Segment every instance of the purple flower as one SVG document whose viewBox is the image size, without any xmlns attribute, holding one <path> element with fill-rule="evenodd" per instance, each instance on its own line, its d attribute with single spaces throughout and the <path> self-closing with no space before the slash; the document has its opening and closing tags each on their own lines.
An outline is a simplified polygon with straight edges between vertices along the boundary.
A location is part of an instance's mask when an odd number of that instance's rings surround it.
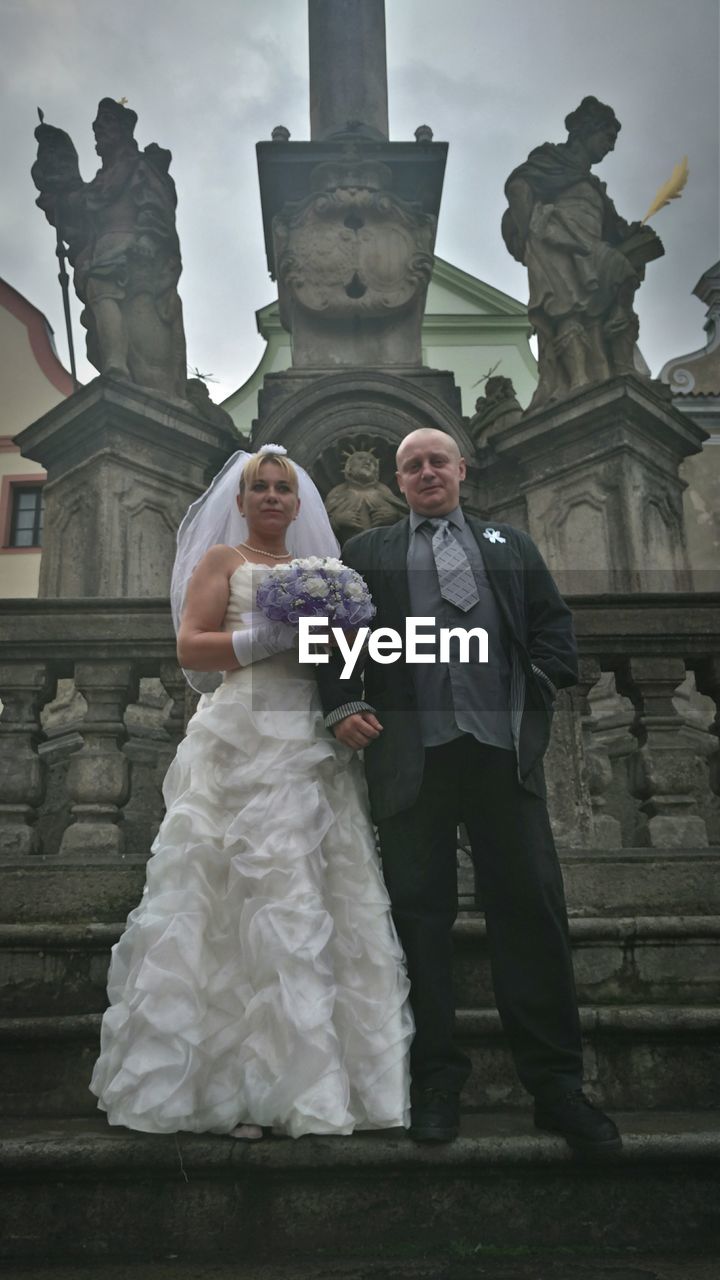
<svg viewBox="0 0 720 1280">
<path fill-rule="evenodd" d="M 354 629 L 367 623 L 374 617 L 376 610 L 364 580 L 356 571 L 345 566 L 338 559 L 311 557 L 273 568 L 258 588 L 256 598 L 258 608 L 269 619 L 296 625 L 300 617 L 326 617 L 330 626 L 338 626 L 344 629 Z"/>
</svg>

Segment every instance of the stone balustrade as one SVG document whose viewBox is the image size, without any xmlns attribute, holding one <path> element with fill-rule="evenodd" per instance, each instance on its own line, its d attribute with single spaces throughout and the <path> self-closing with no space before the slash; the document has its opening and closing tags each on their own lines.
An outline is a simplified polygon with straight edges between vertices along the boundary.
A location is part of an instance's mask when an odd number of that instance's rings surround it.
<svg viewBox="0 0 720 1280">
<path fill-rule="evenodd" d="M 174 636 L 165 599 L 4 600 L 0 630 L 0 697 L 4 708 L 0 722 L 0 859 L 16 861 L 42 854 L 83 861 L 145 855 L 163 813 L 161 784 L 193 704 L 176 661 Z M 699 848 L 720 844 L 720 814 L 717 704 L 720 691 L 720 595 L 572 596 L 581 659 L 579 686 L 561 694 L 548 764 L 550 802 L 559 843 L 583 847 Z"/>
</svg>

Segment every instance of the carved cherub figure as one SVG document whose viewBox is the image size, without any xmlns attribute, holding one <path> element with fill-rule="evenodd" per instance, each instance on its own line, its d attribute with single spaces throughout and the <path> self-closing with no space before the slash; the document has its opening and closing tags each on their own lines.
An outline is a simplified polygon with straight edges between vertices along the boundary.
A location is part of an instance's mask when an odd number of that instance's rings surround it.
<svg viewBox="0 0 720 1280">
<path fill-rule="evenodd" d="M 357 450 L 350 453 L 345 463 L 343 471 L 345 479 L 328 493 L 325 504 L 333 528 L 341 543 L 354 534 L 364 531 L 370 528 L 393 523 L 408 512 L 405 503 L 393 493 L 391 489 L 379 479 L 379 461 L 375 453 L 369 450 Z"/>
</svg>

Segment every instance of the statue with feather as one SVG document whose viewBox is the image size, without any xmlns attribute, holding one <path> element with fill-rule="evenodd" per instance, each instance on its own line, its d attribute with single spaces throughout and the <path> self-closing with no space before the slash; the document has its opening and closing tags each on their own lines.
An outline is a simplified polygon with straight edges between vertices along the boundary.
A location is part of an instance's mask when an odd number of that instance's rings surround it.
<svg viewBox="0 0 720 1280">
<path fill-rule="evenodd" d="M 101 167 L 90 183 L 82 180 L 75 146 L 67 133 L 46 123 L 42 115 L 34 133 L 39 147 L 31 175 L 40 194 L 36 202 L 57 231 L 59 247 L 67 244 L 67 256 L 74 270 L 75 291 L 83 303 L 81 322 L 87 331 L 87 358 L 101 374 L 130 382 L 173 398 L 185 399 L 186 361 L 182 308 L 177 289 L 182 264 L 175 224 L 176 190 L 169 172 L 171 153 L 153 143 L 141 151 L 134 137 L 137 113 L 107 97 L 100 102 L 93 128 Z"/>
<path fill-rule="evenodd" d="M 646 264 L 664 254 L 663 244 L 646 219 L 681 192 L 688 173 L 686 164 L 677 167 L 670 182 L 661 190 L 643 222 L 628 223 L 618 213 L 601 180 L 591 171 L 615 146 L 621 126 L 611 107 L 588 95 L 565 119 L 568 141 L 559 144 L 545 143 L 531 152 L 527 160 L 511 173 L 504 188 L 509 204 L 502 221 L 502 234 L 510 254 L 529 269 L 529 315 L 537 335 L 539 381 L 530 412 L 562 399 L 588 385 L 626 373 L 641 377 L 642 361 L 635 358 L 639 326 L 633 298 L 644 277 Z"/>
</svg>

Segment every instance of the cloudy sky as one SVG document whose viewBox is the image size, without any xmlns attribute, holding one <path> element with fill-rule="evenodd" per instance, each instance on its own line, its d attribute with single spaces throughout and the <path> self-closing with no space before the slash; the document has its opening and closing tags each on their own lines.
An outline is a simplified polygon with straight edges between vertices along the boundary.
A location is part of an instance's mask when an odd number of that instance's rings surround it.
<svg viewBox="0 0 720 1280">
<path fill-rule="evenodd" d="M 690 178 L 685 195 L 653 220 L 666 246 L 666 258 L 650 264 L 639 298 L 641 349 L 655 374 L 668 358 L 703 345 L 704 307 L 690 294 L 700 275 L 720 257 L 718 222 L 718 0 L 502 0 L 386 0 L 391 138 L 411 140 L 416 126 L 426 123 L 451 146 L 436 245 L 441 257 L 524 301 L 527 297 L 525 271 L 509 257 L 500 236 L 504 180 L 532 147 L 544 141 L 564 141 L 563 117 L 589 92 L 612 104 L 623 125 L 616 150 L 597 170 L 625 218 L 640 218 L 683 154 L 689 156 Z M 53 256 L 54 234 L 33 202 L 36 194 L 29 173 L 35 150 L 36 106 L 74 138 L 86 180 L 97 170 L 90 124 L 101 96 L 124 97 L 140 116 L 136 134 L 141 147 L 152 141 L 171 149 L 179 199 L 178 222 L 185 266 L 181 283 L 190 365 L 214 376 L 211 395 L 219 401 L 249 377 L 263 352 L 253 313 L 275 297 L 264 258 L 254 145 L 282 122 L 297 141 L 309 138 L 306 0 L 0 0 L 3 42 L 0 60 L 4 126 L 0 140 L 0 274 L 47 314 L 65 359 L 64 324 Z M 95 373 L 81 357 L 81 380 Z M 76 346 L 83 347 L 75 306 Z"/>
</svg>

